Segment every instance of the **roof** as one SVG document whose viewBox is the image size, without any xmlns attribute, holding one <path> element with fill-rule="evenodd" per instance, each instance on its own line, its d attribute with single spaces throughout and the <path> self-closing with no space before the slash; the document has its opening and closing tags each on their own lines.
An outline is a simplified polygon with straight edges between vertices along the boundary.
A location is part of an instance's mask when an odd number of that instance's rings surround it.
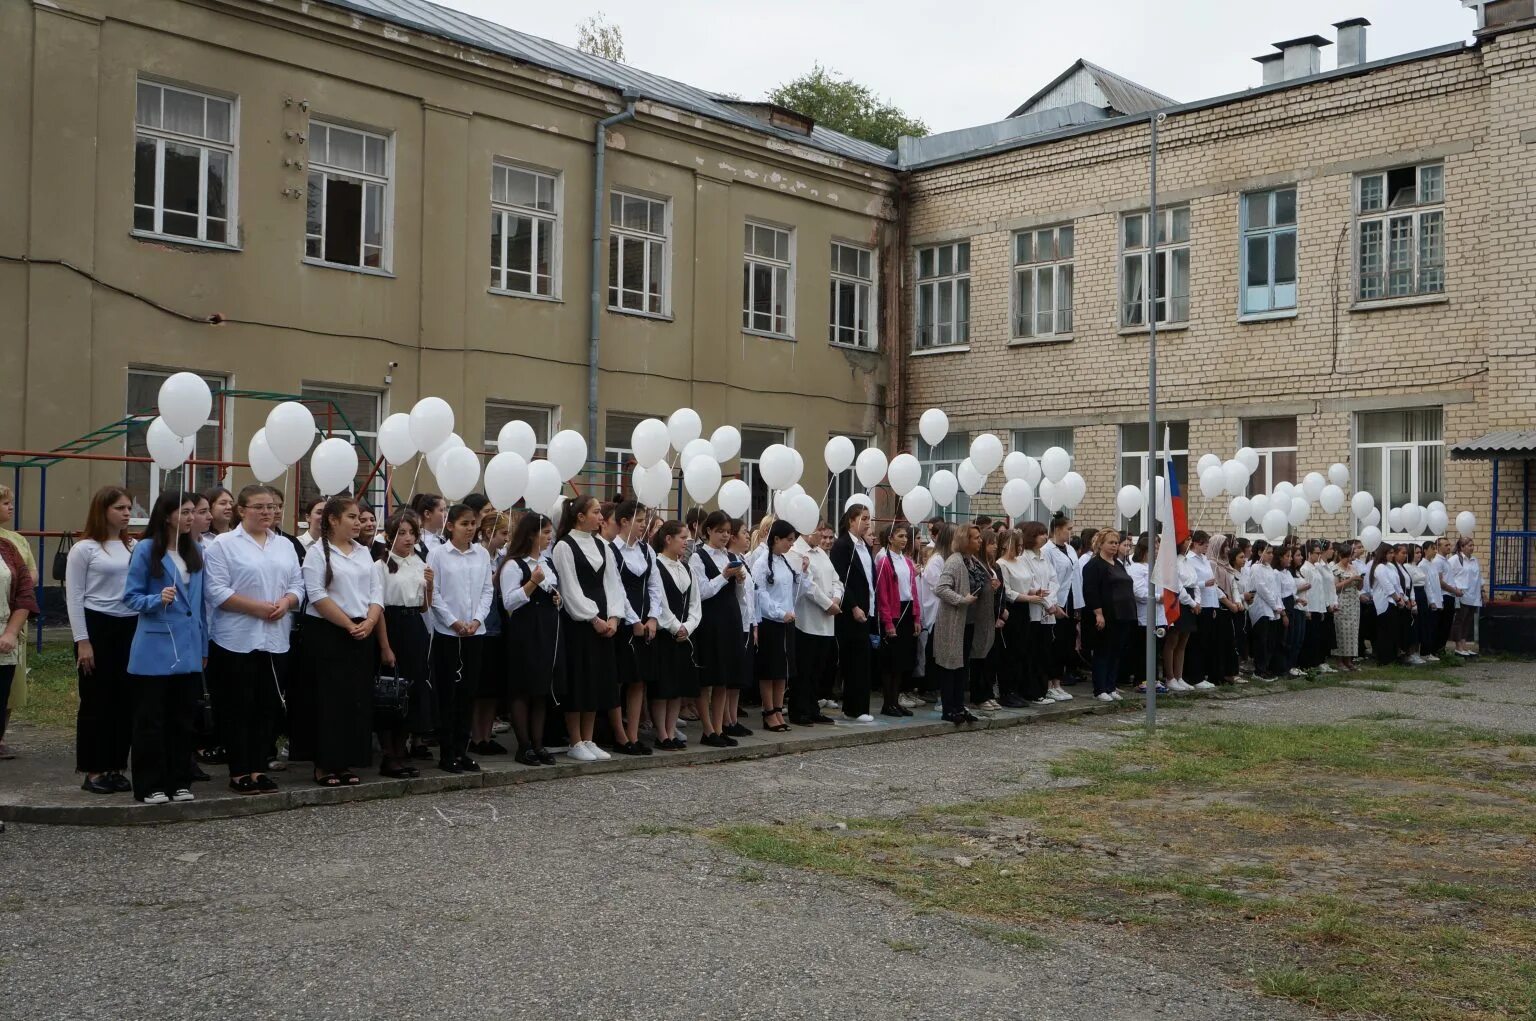
<svg viewBox="0 0 1536 1021">
<path fill-rule="evenodd" d="M 1014 110 L 1010 117 L 1017 117 L 1034 111 L 1035 104 L 1073 75 L 1082 72 L 1087 74 L 1109 102 L 1109 107 L 1119 114 L 1126 115 L 1148 112 L 1165 107 L 1176 105 L 1177 101 L 1165 95 L 1156 92 L 1085 59 L 1079 58 L 1063 72 Z"/>
<path fill-rule="evenodd" d="M 872 164 L 895 166 L 896 152 L 817 125 L 810 134 L 779 128 L 727 105 L 731 100 L 718 94 L 654 74 L 424 0 L 322 0 L 329 5 L 569 75 L 620 91 L 628 90 L 639 97 L 683 109 L 751 131 Z"/>
<path fill-rule="evenodd" d="M 1455 444 L 1449 448 L 1452 460 L 1490 460 L 1502 458 L 1536 458 L 1536 429 L 1530 430 L 1504 430 L 1491 432 L 1474 440 Z"/>
</svg>

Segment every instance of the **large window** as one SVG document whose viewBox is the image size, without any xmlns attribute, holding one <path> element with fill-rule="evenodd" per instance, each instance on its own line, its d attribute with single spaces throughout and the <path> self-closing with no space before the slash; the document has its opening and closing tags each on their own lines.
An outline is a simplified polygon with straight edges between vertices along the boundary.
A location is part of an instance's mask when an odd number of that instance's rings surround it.
<svg viewBox="0 0 1536 1021">
<path fill-rule="evenodd" d="M 916 348 L 930 349 L 969 344 L 970 283 L 970 243 L 966 241 L 920 248 L 917 253 Z"/>
<path fill-rule="evenodd" d="M 127 462 L 123 483 L 132 496 L 134 519 L 147 519 L 150 508 L 164 486 L 201 490 L 227 481 L 227 473 L 222 475 L 216 467 L 187 465 L 165 477 L 150 462 Z M 149 425 L 156 418 L 160 387 L 173 372 L 158 370 L 130 368 L 127 377 L 126 413 L 134 419 L 126 431 L 126 454 L 131 457 L 149 457 L 145 436 Z M 229 437 L 228 399 L 216 396 L 209 419 L 196 435 L 196 460 L 218 460 L 225 454 L 219 445 L 219 415 L 224 412 L 226 445 Z M 215 395 L 228 386 L 226 377 L 199 373 Z"/>
<path fill-rule="evenodd" d="M 491 252 L 491 289 L 523 295 L 559 297 L 559 214 L 558 178 L 552 174 L 496 163 L 492 175 Z"/>
<path fill-rule="evenodd" d="M 1424 506 L 1431 502 L 1444 499 L 1443 470 L 1444 453 L 1442 409 L 1437 407 L 1358 414 L 1356 426 L 1356 489 L 1371 493 L 1382 516 L 1381 529 L 1388 533 L 1387 512 L 1411 502 Z"/>
<path fill-rule="evenodd" d="M 766 483 L 758 474 L 758 463 L 764 450 L 774 444 L 790 444 L 789 431 L 784 428 L 743 426 L 741 430 L 740 470 L 742 479 L 748 483 L 751 491 L 751 503 L 747 520 L 753 525 L 771 510 L 771 494 Z"/>
<path fill-rule="evenodd" d="M 389 269 L 390 191 L 389 139 L 381 134 L 312 120 L 309 141 L 309 152 L 305 255 L 309 259 L 337 265 L 385 270 Z"/>
<path fill-rule="evenodd" d="M 743 329 L 783 337 L 792 337 L 794 328 L 793 281 L 794 238 L 791 230 L 747 221 L 744 228 L 743 297 Z"/>
<path fill-rule="evenodd" d="M 1147 429 L 1145 423 L 1120 425 L 1120 478 L 1117 488 L 1126 485 L 1136 485 L 1145 489 L 1147 464 Z M 1163 424 L 1167 430 L 1169 454 L 1182 493 L 1189 493 L 1188 422 L 1169 422 Z M 1145 527 L 1139 513 L 1129 518 L 1121 517 L 1122 529 L 1138 535 Z M 1159 449 L 1154 470 L 1160 476 L 1163 472 L 1163 451 Z M 1161 436 L 1158 443 L 1161 449 L 1162 441 Z"/>
<path fill-rule="evenodd" d="M 831 245 L 831 279 L 829 337 L 831 343 L 867 349 L 876 348 L 874 301 L 873 253 L 869 249 L 834 241 Z"/>
<path fill-rule="evenodd" d="M 611 309 L 663 316 L 670 313 L 669 274 L 669 246 L 670 226 L 669 203 L 665 200 L 615 191 L 610 195 L 609 284 L 608 305 Z"/>
<path fill-rule="evenodd" d="M 1251 475 L 1245 493 L 1248 497 L 1272 492 L 1275 485 L 1283 481 L 1297 483 L 1297 420 L 1293 417 L 1246 419 L 1241 423 L 1242 445 L 1253 448 L 1259 457 L 1259 465 Z M 1251 519 L 1244 528 L 1250 534 L 1259 534 L 1262 530 L 1260 523 Z"/>
<path fill-rule="evenodd" d="M 1357 239 L 1357 298 L 1362 301 L 1440 294 L 1445 287 L 1444 168 L 1439 164 L 1428 164 L 1363 175 L 1356 179 Z"/>
<path fill-rule="evenodd" d="M 352 489 L 353 493 L 366 501 L 377 511 L 382 508 L 385 496 L 383 472 L 373 473 L 374 463 L 377 456 L 377 432 L 381 418 L 381 396 L 379 392 L 321 385 L 303 385 L 301 392 L 303 400 L 314 415 L 317 428 L 322 436 L 333 435 L 346 439 L 357 448 L 359 467 Z M 302 470 L 301 503 L 321 495 L 308 472 L 308 455 L 300 463 Z M 358 489 L 371 474 L 373 476 L 365 492 Z"/>
<path fill-rule="evenodd" d="M 141 79 L 137 84 L 134 207 L 134 230 L 146 233 L 220 244 L 234 244 L 235 101 Z"/>
<path fill-rule="evenodd" d="M 1069 336 L 1073 329 L 1073 274 L 1074 228 L 1069 225 L 1019 232 L 1014 235 L 1014 283 L 1013 306 L 1015 338 L 1040 338 Z"/>
<path fill-rule="evenodd" d="M 916 441 L 916 453 L 921 465 L 923 484 L 928 485 L 934 472 L 945 469 L 958 475 L 958 465 L 968 458 L 971 439 L 967 432 L 951 432 L 939 445 L 931 446 L 919 437 Z M 962 487 L 948 508 L 936 508 L 935 512 L 949 522 L 969 521 L 970 517 L 970 497 Z"/>
<path fill-rule="evenodd" d="M 1070 454 L 1074 453 L 1073 440 L 1073 430 L 1069 428 L 1038 428 L 1012 431 L 1012 449 L 1039 459 L 1051 447 L 1060 447 Z M 1037 521 L 1048 525 L 1053 515 L 1036 494 L 1027 511 L 1017 522 Z"/>
<path fill-rule="evenodd" d="M 1149 300 L 1148 283 L 1150 254 L 1147 213 L 1123 215 L 1121 225 L 1122 275 L 1122 302 L 1121 323 L 1122 327 L 1137 327 L 1148 323 L 1148 304 L 1156 324 L 1181 324 L 1188 321 L 1190 288 L 1190 211 L 1188 205 L 1158 210 L 1156 264 L 1150 271 L 1155 281 Z"/>
<path fill-rule="evenodd" d="M 1297 218 L 1296 189 L 1292 187 L 1243 195 L 1241 200 L 1242 260 L 1242 313 L 1257 314 L 1295 308 L 1297 295 Z"/>
<path fill-rule="evenodd" d="M 527 423 L 532 429 L 536 438 L 535 453 L 541 456 L 545 453 L 549 439 L 555 427 L 556 409 L 548 406 L 511 402 L 492 399 L 486 401 L 484 412 L 485 424 L 483 438 L 483 448 L 489 451 L 496 450 L 498 438 L 503 427 L 510 421 L 519 420 Z"/>
<path fill-rule="evenodd" d="M 847 500 L 856 493 L 863 491 L 859 486 L 854 468 L 850 467 L 845 471 L 835 474 L 828 472 L 829 492 L 823 513 L 834 525 L 841 514 Z M 869 447 L 871 443 L 871 437 L 849 434 L 832 434 L 846 436 L 852 442 L 856 455 Z"/>
</svg>

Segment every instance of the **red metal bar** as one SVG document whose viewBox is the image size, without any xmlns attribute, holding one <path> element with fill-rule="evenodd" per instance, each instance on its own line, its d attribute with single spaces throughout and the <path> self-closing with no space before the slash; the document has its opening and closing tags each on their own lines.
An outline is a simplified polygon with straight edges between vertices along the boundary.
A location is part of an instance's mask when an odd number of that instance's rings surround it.
<svg viewBox="0 0 1536 1021">
<path fill-rule="evenodd" d="M 153 463 L 153 458 L 145 456 L 79 453 L 73 452 L 0 449 L 0 458 L 9 457 L 20 457 L 51 460 L 55 459 L 97 461 L 107 461 L 121 463 Z M 222 460 L 190 458 L 184 464 L 197 466 L 232 467 L 249 467 L 249 463 L 231 460 Z M 43 466 L 18 466 L 12 467 L 45 467 Z"/>
</svg>

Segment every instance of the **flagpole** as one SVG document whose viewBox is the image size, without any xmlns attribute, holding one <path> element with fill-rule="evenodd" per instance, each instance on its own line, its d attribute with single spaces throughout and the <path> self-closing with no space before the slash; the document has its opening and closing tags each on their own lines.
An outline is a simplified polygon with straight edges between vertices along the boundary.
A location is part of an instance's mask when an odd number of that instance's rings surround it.
<svg viewBox="0 0 1536 1021">
<path fill-rule="evenodd" d="M 1157 653 L 1156 614 L 1158 602 L 1155 586 L 1159 531 L 1157 521 L 1156 481 L 1160 474 L 1152 469 L 1157 463 L 1157 309 L 1156 305 L 1158 224 L 1157 173 L 1158 129 L 1167 114 L 1155 113 L 1150 117 L 1149 166 L 1148 263 L 1145 274 L 1144 291 L 1148 329 L 1148 381 L 1146 501 L 1147 512 L 1144 516 L 1148 537 L 1148 562 L 1149 574 L 1147 620 L 1145 635 L 1144 681 L 1146 690 L 1145 726 L 1149 736 L 1156 734 L 1157 670 Z"/>
</svg>

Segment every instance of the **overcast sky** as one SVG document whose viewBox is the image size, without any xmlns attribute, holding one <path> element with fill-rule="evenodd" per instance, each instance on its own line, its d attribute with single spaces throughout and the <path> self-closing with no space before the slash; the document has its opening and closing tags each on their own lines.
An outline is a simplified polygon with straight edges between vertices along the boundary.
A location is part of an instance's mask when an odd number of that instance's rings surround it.
<svg viewBox="0 0 1536 1021">
<path fill-rule="evenodd" d="M 1239 90 L 1258 83 L 1261 69 L 1252 61 L 1275 41 L 1314 34 L 1334 39 L 1333 22 L 1359 16 L 1369 17 L 1368 57 L 1373 59 L 1470 38 L 1475 16 L 1457 0 L 1287 0 L 1283 3 L 1225 0 L 978 0 L 944 3 L 915 0 L 777 0 L 772 4 L 722 0 L 578 0 L 571 4 L 528 4 L 505 0 L 436 0 L 441 3 L 559 42 L 574 45 L 577 22 L 600 9 L 622 29 L 629 64 L 693 85 L 752 98 L 820 62 L 869 86 L 939 132 L 1000 119 L 1081 56 L 1183 102 Z M 1323 50 L 1323 68 L 1334 67 L 1334 46 Z"/>
</svg>

